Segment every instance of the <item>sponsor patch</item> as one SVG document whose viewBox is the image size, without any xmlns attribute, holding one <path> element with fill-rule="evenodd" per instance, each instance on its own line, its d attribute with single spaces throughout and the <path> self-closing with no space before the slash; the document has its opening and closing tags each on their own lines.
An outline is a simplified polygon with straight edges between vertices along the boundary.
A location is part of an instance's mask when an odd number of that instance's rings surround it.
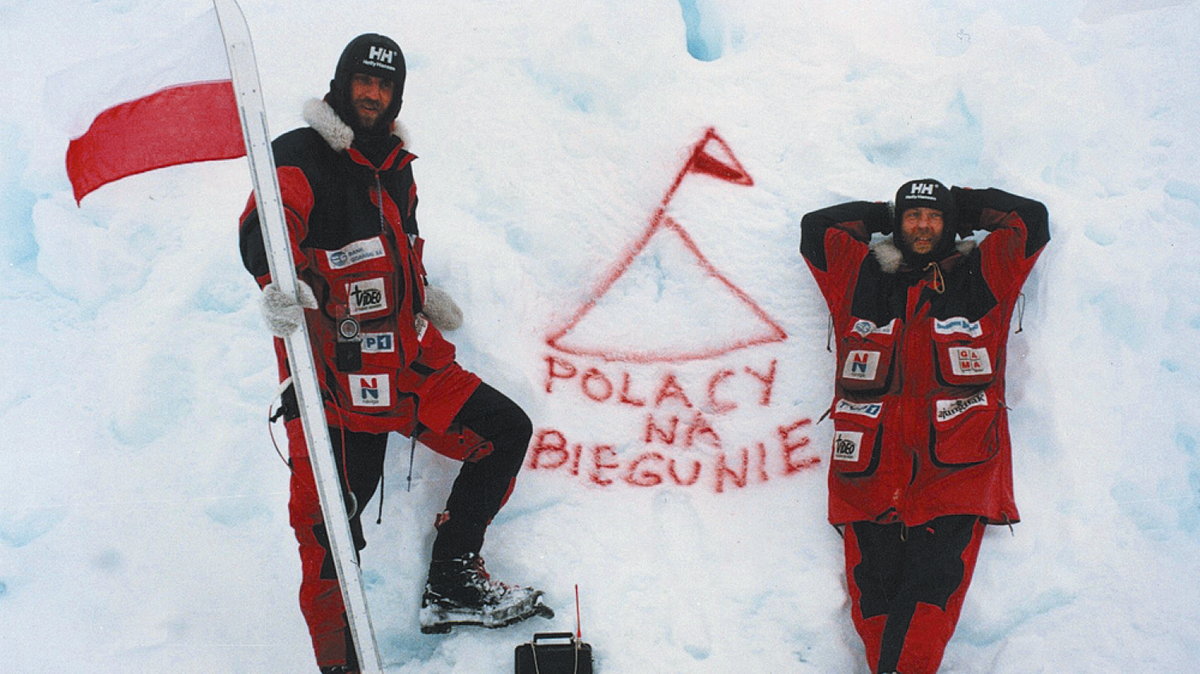
<svg viewBox="0 0 1200 674">
<path fill-rule="evenodd" d="M 853 350 L 848 353 L 842 372 L 842 378 L 849 379 L 870 381 L 875 380 L 881 353 L 875 351 Z"/>
<path fill-rule="evenodd" d="M 360 281 L 356 281 L 347 284 L 347 291 L 350 315 L 355 315 L 388 309 L 385 290 L 385 281 L 382 277 Z"/>
<path fill-rule="evenodd" d="M 853 462 L 858 461 L 860 455 L 863 433 L 851 431 L 838 431 L 834 433 L 833 444 L 833 460 L 838 461 L 846 461 Z"/>
<path fill-rule="evenodd" d="M 361 407 L 387 407 L 391 406 L 389 378 L 387 374 L 359 375 L 352 374 L 348 376 L 353 405 Z"/>
<path fill-rule="evenodd" d="M 964 317 L 953 317 L 945 320 L 934 320 L 934 332 L 938 334 L 946 335 L 962 333 L 975 338 L 983 336 L 983 331 L 979 322 L 973 322 L 969 321 Z"/>
<path fill-rule="evenodd" d="M 388 332 L 381 333 L 362 333 L 362 349 L 363 353 L 394 353 L 396 349 L 394 333 Z"/>
<path fill-rule="evenodd" d="M 877 326 L 874 322 L 864 319 L 860 319 L 855 322 L 852 331 L 863 337 L 873 334 L 885 334 L 889 335 L 893 333 L 896 320 L 896 318 L 883 326 Z"/>
<path fill-rule="evenodd" d="M 354 242 L 338 250 L 325 251 L 328 263 L 331 269 L 337 270 L 346 268 L 367 260 L 385 257 L 386 253 L 380 237 L 368 239 Z"/>
<path fill-rule="evenodd" d="M 946 400 L 940 400 L 936 401 L 936 417 L 938 422 L 945 422 L 954 419 L 969 410 L 975 407 L 986 406 L 988 403 L 987 393 L 982 391 L 971 396 L 965 398 Z"/>
<path fill-rule="evenodd" d="M 842 413 L 860 415 L 875 419 L 880 417 L 882 409 L 882 404 L 878 402 L 860 403 L 851 402 L 843 399 L 839 400 L 835 408 L 835 413 Z"/>
<path fill-rule="evenodd" d="M 950 347 L 948 350 L 950 358 L 951 369 L 955 375 L 963 376 L 980 375 L 992 375 L 992 368 L 987 348 Z"/>
</svg>

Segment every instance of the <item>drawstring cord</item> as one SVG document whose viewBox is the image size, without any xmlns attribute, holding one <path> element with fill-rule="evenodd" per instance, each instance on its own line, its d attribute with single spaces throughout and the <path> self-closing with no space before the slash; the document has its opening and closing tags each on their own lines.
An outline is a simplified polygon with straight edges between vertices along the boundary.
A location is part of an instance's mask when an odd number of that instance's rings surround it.
<svg viewBox="0 0 1200 674">
<path fill-rule="evenodd" d="M 290 462 L 283 454 L 274 434 L 273 430 L 274 422 L 286 413 L 281 405 L 279 409 L 273 413 L 274 400 L 272 400 L 268 407 L 268 429 L 269 435 L 276 453 L 280 459 L 289 470 L 292 471 L 292 467 Z"/>
<path fill-rule="evenodd" d="M 352 517 L 358 513 L 358 505 L 357 498 L 350 485 L 346 459 L 346 426 L 341 409 L 335 406 L 339 419 L 339 425 L 341 444 L 341 455 L 342 461 L 341 468 L 341 472 L 345 489 L 350 501 L 350 506 L 348 509 L 348 517 Z"/>
<path fill-rule="evenodd" d="M 943 294 L 945 290 L 945 283 L 943 274 L 938 263 L 936 262 L 930 262 L 924 267 L 923 271 L 929 272 L 932 268 L 933 276 L 931 287 L 937 294 Z"/>
<path fill-rule="evenodd" d="M 288 377 L 283 381 L 280 384 L 275 395 L 272 399 L 268 407 L 268 432 L 276 453 L 290 472 L 293 471 L 291 463 L 283 454 L 274 435 L 273 428 L 274 422 L 285 415 L 285 411 L 282 399 L 282 395 L 292 383 L 292 378 Z M 280 406 L 276 411 L 272 412 L 276 400 L 280 400 Z"/>
<path fill-rule="evenodd" d="M 380 475 L 380 493 L 377 518 L 376 523 L 378 525 L 382 523 L 383 505 L 385 486 L 385 477 L 386 473 L 384 470 Z"/>
<path fill-rule="evenodd" d="M 1026 297 L 1024 292 L 1021 292 L 1018 297 L 1018 328 L 1014 334 L 1020 334 L 1023 330 L 1023 317 L 1025 310 Z"/>
<path fill-rule="evenodd" d="M 413 470 L 415 453 L 416 437 L 417 433 L 415 429 L 411 438 L 409 464 L 409 468 L 407 478 L 407 491 L 411 493 Z"/>
<path fill-rule="evenodd" d="M 832 352 L 831 344 L 834 328 L 834 324 L 832 312 L 829 316 L 827 326 L 827 341 L 826 346 L 827 352 Z"/>
<path fill-rule="evenodd" d="M 830 407 L 824 412 L 818 420 L 816 424 L 819 424 L 829 417 L 834 409 L 835 403 L 831 403 Z"/>
<path fill-rule="evenodd" d="M 286 412 L 283 405 L 281 396 L 292 383 L 292 378 L 288 376 L 280 385 L 278 391 L 268 407 L 268 432 L 275 450 L 281 460 L 290 472 L 295 472 L 291 462 L 285 458 L 274 435 L 273 425 L 279 418 L 284 416 Z M 343 483 L 347 494 L 350 500 L 350 506 L 348 510 L 348 516 L 353 517 L 357 512 L 358 508 L 357 499 L 350 485 L 346 468 L 346 457 L 345 426 L 344 419 L 341 414 L 341 410 L 335 407 L 339 415 L 341 436 L 342 470 Z M 274 405 L 276 399 L 281 400 L 279 408 L 274 410 Z M 323 396 L 329 391 L 322 391 Z"/>
</svg>

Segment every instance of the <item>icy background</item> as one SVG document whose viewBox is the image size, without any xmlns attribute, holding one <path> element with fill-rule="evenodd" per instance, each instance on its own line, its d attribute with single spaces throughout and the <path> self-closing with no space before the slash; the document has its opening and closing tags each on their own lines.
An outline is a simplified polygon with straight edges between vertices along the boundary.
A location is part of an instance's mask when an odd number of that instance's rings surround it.
<svg viewBox="0 0 1200 674">
<path fill-rule="evenodd" d="M 844 199 L 887 199 L 904 179 L 934 175 L 948 184 L 1000 187 L 1047 203 L 1054 237 L 1027 285 L 1023 331 L 1010 339 L 1009 387 L 1020 525 L 989 530 L 957 634 L 947 650 L 943 672 L 1193 672 L 1200 647 L 1200 315 L 1197 228 L 1200 217 L 1200 2 L 1160 0 L 801 2 L 781 0 L 374 2 L 248 1 L 273 133 L 299 126 L 302 102 L 324 93 L 342 45 L 363 31 L 396 37 L 410 64 L 402 119 L 411 135 L 430 273 L 465 309 L 459 359 L 527 407 L 542 445 L 483 549 L 496 576 L 545 588 L 560 617 L 503 629 L 421 637 L 415 619 L 432 527 L 457 466 L 418 447 L 409 492 L 407 441 L 392 441 L 380 526 L 369 503 L 364 571 L 387 672 L 511 672 L 512 649 L 538 631 L 573 629 L 573 585 L 581 587 L 583 628 L 603 672 L 863 672 L 863 655 L 848 616 L 838 535 L 824 523 L 828 406 L 833 365 L 825 347 L 826 312 L 797 251 L 801 214 Z M 6 0 L 0 6 L 0 111 L 0 631 L 0 670 L 28 672 L 314 672 L 308 637 L 295 600 L 300 568 L 286 514 L 288 471 L 273 451 L 265 419 L 276 385 L 270 342 L 257 314 L 255 286 L 238 261 L 235 223 L 251 185 L 244 160 L 184 166 L 125 179 L 74 203 L 62 164 L 69 135 L 50 113 L 72 94 L 47 85 L 48 75 L 137 44 L 205 11 L 206 2 Z M 711 126 L 755 181 L 748 187 L 691 174 L 669 210 L 706 261 L 786 333 L 786 339 L 687 362 L 623 362 L 566 353 L 548 344 L 631 252 L 693 147 Z M 658 340 L 664 324 L 707 344 L 755 330 L 680 238 L 656 237 L 596 308 L 571 336 L 575 343 L 619 350 Z M 684 483 L 698 464 L 696 484 L 676 487 L 665 467 L 676 458 Z M 644 427 L 680 419 L 674 443 Z M 687 437 L 683 428 L 698 418 L 711 425 Z"/>
</svg>

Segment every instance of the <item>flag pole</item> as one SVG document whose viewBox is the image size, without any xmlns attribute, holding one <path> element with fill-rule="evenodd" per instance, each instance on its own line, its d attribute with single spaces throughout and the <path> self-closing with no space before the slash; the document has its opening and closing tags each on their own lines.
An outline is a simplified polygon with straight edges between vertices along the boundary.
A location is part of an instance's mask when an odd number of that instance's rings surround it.
<svg viewBox="0 0 1200 674">
<path fill-rule="evenodd" d="M 360 668 L 362 672 L 383 672 L 368 608 L 357 553 L 354 544 L 325 416 L 324 404 L 314 363 L 311 342 L 304 323 L 284 340 L 317 490 L 349 625 Z M 297 297 L 297 281 L 266 119 L 264 102 L 248 26 L 236 0 L 213 0 L 223 35 L 241 120 L 261 228 L 272 280 L 288 295 Z"/>
</svg>

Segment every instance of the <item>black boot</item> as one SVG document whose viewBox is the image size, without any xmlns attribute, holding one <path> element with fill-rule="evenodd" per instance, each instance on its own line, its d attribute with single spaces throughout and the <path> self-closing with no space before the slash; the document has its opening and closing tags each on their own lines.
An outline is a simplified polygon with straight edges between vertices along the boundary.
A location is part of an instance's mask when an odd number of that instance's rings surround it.
<svg viewBox="0 0 1200 674">
<path fill-rule="evenodd" d="M 452 627 L 471 625 L 495 628 L 505 626 L 538 615 L 552 618 L 553 612 L 541 602 L 542 591 L 492 580 L 485 567 L 483 559 L 475 553 L 468 554 L 449 560 L 435 560 L 431 564 L 420 613 L 421 632 L 428 634 L 449 632 Z"/>
</svg>

